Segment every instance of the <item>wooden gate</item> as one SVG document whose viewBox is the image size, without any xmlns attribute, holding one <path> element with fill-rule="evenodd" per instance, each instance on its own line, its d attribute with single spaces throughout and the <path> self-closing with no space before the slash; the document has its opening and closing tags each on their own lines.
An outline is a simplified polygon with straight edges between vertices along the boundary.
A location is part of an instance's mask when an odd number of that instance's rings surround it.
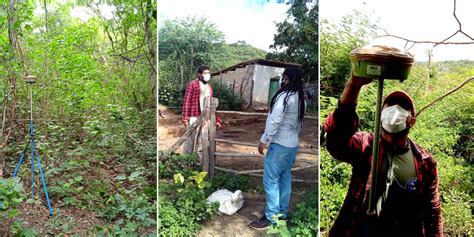
<svg viewBox="0 0 474 237">
<path fill-rule="evenodd" d="M 168 151 L 169 153 L 177 150 L 193 133 L 200 126 L 202 127 L 201 131 L 202 147 L 202 170 L 208 173 L 209 177 L 214 177 L 215 173 L 215 170 L 218 170 L 238 175 L 245 175 L 261 177 L 263 176 L 263 169 L 239 171 L 215 166 L 217 157 L 250 157 L 263 158 L 263 155 L 257 154 L 240 153 L 221 151 L 220 152 L 216 151 L 216 143 L 223 143 L 253 147 L 258 147 L 258 144 L 247 142 L 236 141 L 220 138 L 216 138 L 216 109 L 218 105 L 218 98 L 206 98 L 204 102 L 204 109 L 198 120 L 188 127 L 184 133 L 172 147 Z M 255 113 L 235 111 L 217 111 L 221 114 L 235 114 L 241 116 L 253 116 L 257 115 L 266 117 L 267 113 Z M 298 154 L 308 154 L 317 155 L 318 153 L 316 149 L 311 149 L 300 146 Z M 292 171 L 296 171 L 306 169 L 318 167 L 318 163 L 316 163 L 305 166 L 292 168 Z M 293 179 L 294 182 L 317 183 L 317 180 L 303 180 Z M 317 117 L 305 116 L 305 119 L 318 119 Z"/>
</svg>

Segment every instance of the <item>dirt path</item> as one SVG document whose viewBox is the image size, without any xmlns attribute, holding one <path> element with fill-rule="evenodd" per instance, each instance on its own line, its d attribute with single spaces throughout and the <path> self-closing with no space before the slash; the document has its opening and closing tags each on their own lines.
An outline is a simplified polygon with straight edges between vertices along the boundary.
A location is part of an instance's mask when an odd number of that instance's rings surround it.
<svg viewBox="0 0 474 237">
<path fill-rule="evenodd" d="M 258 218 L 253 213 L 264 209 L 265 205 L 265 197 L 264 193 L 244 193 L 245 202 L 243 207 L 235 214 L 231 216 L 221 215 L 214 218 L 206 223 L 201 230 L 198 236 L 202 237 L 206 236 L 246 236 L 244 237 L 264 236 L 267 231 L 257 231 L 248 227 L 248 223 Z M 230 140 L 246 142 L 257 144 L 264 130 L 266 116 L 230 116 L 222 116 L 225 126 L 217 131 L 216 137 Z M 263 159 L 252 157 L 217 157 L 216 162 L 216 167 L 241 171 L 248 170 L 263 169 Z M 293 179 L 298 179 L 312 182 L 314 183 L 293 183 L 293 193 L 290 208 L 290 213 L 295 203 L 295 200 L 299 199 L 298 195 L 305 189 L 317 189 L 318 168 L 314 168 L 301 170 L 293 172 Z M 305 119 L 304 123 L 304 127 L 300 135 L 300 146 L 312 149 L 318 151 L 318 121 L 314 119 Z M 257 154 L 257 148 L 230 144 L 218 143 L 216 150 L 218 152 L 234 152 L 252 154 Z M 298 154 L 294 167 L 300 167 L 318 163 L 318 155 Z M 179 136 L 175 136 L 170 138 L 159 139 L 159 150 L 165 150 L 176 142 Z M 164 130 L 168 128 L 176 129 L 179 123 L 172 123 L 164 122 L 159 124 L 159 129 Z M 253 177 L 252 180 L 253 185 L 261 185 L 262 181 L 261 177 Z M 169 112 L 164 115 L 169 117 L 175 116 Z M 182 147 L 180 147 L 177 152 L 182 152 Z M 175 121 L 179 121 L 178 117 Z"/>
</svg>

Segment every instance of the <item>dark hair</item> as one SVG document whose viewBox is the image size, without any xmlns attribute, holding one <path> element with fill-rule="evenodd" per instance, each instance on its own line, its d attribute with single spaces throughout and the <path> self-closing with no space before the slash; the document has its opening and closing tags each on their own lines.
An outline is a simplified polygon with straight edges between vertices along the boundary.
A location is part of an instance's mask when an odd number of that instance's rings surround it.
<svg viewBox="0 0 474 237">
<path fill-rule="evenodd" d="M 304 97 L 302 77 L 302 73 L 298 66 L 288 66 L 284 71 L 282 75 L 283 80 L 286 76 L 289 80 L 288 84 L 282 86 L 275 94 L 271 99 L 270 108 L 270 114 L 272 111 L 275 103 L 279 95 L 283 93 L 287 92 L 284 99 L 284 107 L 283 111 L 285 111 L 289 97 L 297 92 L 299 100 L 298 107 L 298 112 L 299 114 L 298 119 L 301 124 L 304 118 L 305 108 Z"/>
<path fill-rule="evenodd" d="M 205 66 L 199 66 L 197 70 L 198 73 L 202 73 L 206 70 L 209 70 L 209 67 Z"/>
</svg>

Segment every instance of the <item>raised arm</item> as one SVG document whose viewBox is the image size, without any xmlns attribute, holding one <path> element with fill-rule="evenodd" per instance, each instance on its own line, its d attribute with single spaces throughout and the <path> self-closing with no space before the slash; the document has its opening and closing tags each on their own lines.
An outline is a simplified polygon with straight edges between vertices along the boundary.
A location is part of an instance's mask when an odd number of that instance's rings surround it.
<svg viewBox="0 0 474 237">
<path fill-rule="evenodd" d="M 363 78 L 352 76 L 346 84 L 335 111 L 329 115 L 325 122 L 324 128 L 327 133 L 327 138 L 326 142 L 329 153 L 336 159 L 353 164 L 355 160 L 363 154 L 371 143 L 373 138 L 369 133 L 363 132 L 356 134 L 359 124 L 359 119 L 355 111 L 360 90 L 363 86 L 371 82 L 372 79 Z"/>
</svg>

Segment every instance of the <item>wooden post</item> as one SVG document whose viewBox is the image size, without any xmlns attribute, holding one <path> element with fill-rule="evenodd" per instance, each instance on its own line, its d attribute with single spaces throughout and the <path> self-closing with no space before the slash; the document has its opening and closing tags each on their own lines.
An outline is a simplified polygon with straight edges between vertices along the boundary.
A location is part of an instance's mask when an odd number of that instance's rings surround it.
<svg viewBox="0 0 474 237">
<path fill-rule="evenodd" d="M 202 150 L 201 159 L 202 157 L 202 170 L 208 173 L 209 175 L 209 129 L 210 107 L 210 97 L 206 97 L 204 100 L 204 110 L 202 111 L 203 121 L 201 130 Z"/>
<path fill-rule="evenodd" d="M 192 124 L 186 128 L 186 130 L 182 136 L 168 149 L 168 153 L 170 153 L 176 151 L 185 141 L 187 139 L 193 134 L 196 129 L 197 131 L 198 126 L 200 126 L 203 120 L 202 116 L 200 117 L 199 117 L 197 121 L 196 121 Z"/>
<path fill-rule="evenodd" d="M 216 144 L 215 140 L 216 134 L 216 109 L 218 105 L 218 99 L 216 98 L 211 98 L 210 103 L 210 113 L 209 134 L 209 143 L 210 147 L 209 152 L 209 174 L 208 172 L 209 177 L 213 178 L 214 176 L 214 169 L 216 161 L 216 158 L 215 154 L 216 150 Z"/>
</svg>

